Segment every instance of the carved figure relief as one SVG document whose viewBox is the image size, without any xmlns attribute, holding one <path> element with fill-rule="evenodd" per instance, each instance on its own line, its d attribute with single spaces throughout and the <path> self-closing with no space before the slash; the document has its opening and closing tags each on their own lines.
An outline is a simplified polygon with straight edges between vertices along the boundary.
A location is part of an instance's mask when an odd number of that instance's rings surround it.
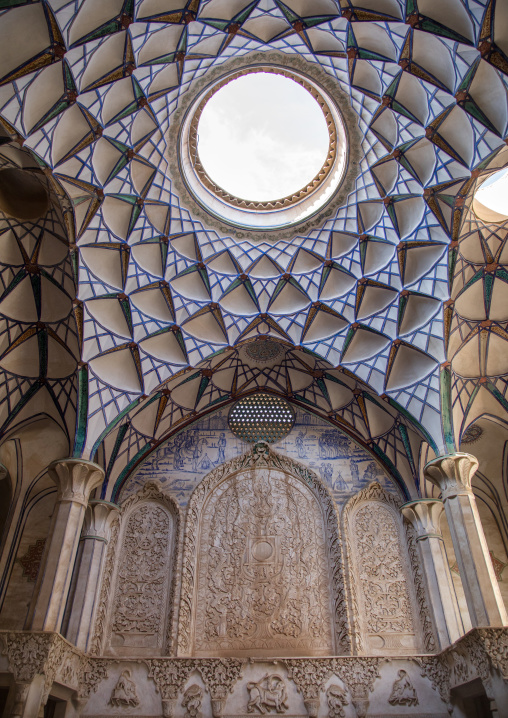
<svg viewBox="0 0 508 718">
<path fill-rule="evenodd" d="M 337 684 L 331 684 L 326 691 L 326 696 L 328 707 L 328 718 L 345 718 L 344 706 L 348 705 L 348 701 L 346 695 L 346 691 Z"/>
<path fill-rule="evenodd" d="M 247 705 L 247 713 L 254 713 L 256 708 L 262 714 L 269 712 L 284 713 L 288 708 L 287 700 L 288 700 L 286 687 L 283 678 L 277 674 L 266 674 L 260 681 L 247 683 L 247 690 L 249 693 L 249 699 Z"/>
<path fill-rule="evenodd" d="M 173 516 L 164 505 L 154 502 L 141 501 L 127 512 L 123 520 L 118 554 L 111 613 L 109 623 L 109 643 L 111 652 L 118 654 L 147 651 L 151 653 L 163 650 L 165 637 L 164 632 L 169 613 L 168 600 L 171 587 L 175 528 Z"/>
<path fill-rule="evenodd" d="M 378 484 L 372 483 L 368 489 L 360 493 L 356 502 L 352 499 L 353 508 L 348 507 L 349 527 L 349 553 L 354 577 L 352 583 L 353 600 L 356 605 L 353 610 L 358 614 L 362 632 L 361 649 L 373 653 L 409 653 L 418 651 L 419 637 L 414 621 L 415 605 L 414 589 L 411 585 L 409 562 L 406 545 L 403 540 L 398 512 L 392 506 L 393 498 L 387 495 Z"/>
<path fill-rule="evenodd" d="M 139 705 L 139 700 L 137 695 L 135 683 L 131 679 L 131 671 L 127 668 L 121 674 L 111 695 L 109 702 L 110 705 L 118 707 L 135 707 Z"/>
<path fill-rule="evenodd" d="M 273 655 L 328 654 L 333 651 L 333 642 L 330 603 L 330 572 L 322 513 L 315 496 L 301 481 L 283 472 L 259 468 L 239 473 L 226 479 L 212 492 L 203 509 L 198 553 L 199 561 L 196 601 L 195 651 L 197 655 L 214 653 L 220 655 Z"/>
<path fill-rule="evenodd" d="M 394 682 L 390 696 L 388 700 L 391 705 L 396 705 L 415 706 L 419 703 L 417 695 L 415 690 L 406 671 L 401 668 L 398 672 L 398 677 Z"/>
<path fill-rule="evenodd" d="M 185 718 L 201 718 L 201 708 L 203 697 L 203 690 L 198 684 L 193 684 L 188 687 L 184 694 L 181 704 L 186 710 L 185 714 Z"/>
</svg>

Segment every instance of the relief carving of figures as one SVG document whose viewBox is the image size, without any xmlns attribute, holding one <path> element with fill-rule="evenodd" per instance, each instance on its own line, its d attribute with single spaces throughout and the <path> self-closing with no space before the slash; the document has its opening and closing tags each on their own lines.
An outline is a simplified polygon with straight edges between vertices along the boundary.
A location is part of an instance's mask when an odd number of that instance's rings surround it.
<svg viewBox="0 0 508 718">
<path fill-rule="evenodd" d="M 117 564 L 109 632 L 110 646 L 118 652 L 119 647 L 142 649 L 162 649 L 165 640 L 164 629 L 168 619 L 174 560 L 174 548 L 177 525 L 172 503 L 158 491 L 157 484 L 149 481 L 142 494 L 129 498 L 122 510 L 123 515 L 120 548 Z"/>
<path fill-rule="evenodd" d="M 415 690 L 406 671 L 402 669 L 398 671 L 398 677 L 394 682 L 390 696 L 388 700 L 391 705 L 396 705 L 415 706 L 419 703 L 417 695 Z"/>
<path fill-rule="evenodd" d="M 326 696 L 328 708 L 328 718 L 345 718 L 344 706 L 348 705 L 348 701 L 346 695 L 346 691 L 337 684 L 331 684 L 326 691 Z"/>
<path fill-rule="evenodd" d="M 193 684 L 188 687 L 184 694 L 181 704 L 186 710 L 184 718 L 201 718 L 201 708 L 203 697 L 203 690 L 198 684 Z"/>
<path fill-rule="evenodd" d="M 190 655 L 193 651 L 209 655 L 211 650 L 219 654 L 258 651 L 257 655 L 271 655 L 276 647 L 278 655 L 306 652 L 326 654 L 337 652 L 344 656 L 351 653 L 350 615 L 345 588 L 343 552 L 335 507 L 331 495 L 312 471 L 290 459 L 271 452 L 266 444 L 259 443 L 245 455 L 235 458 L 211 471 L 196 488 L 189 502 L 185 530 L 179 612 L 178 655 Z M 194 633 L 194 625 L 207 626 L 207 632 Z M 226 531 L 224 521 L 230 522 L 231 530 Z M 282 523 L 275 520 L 275 516 L 284 516 Z M 301 495 L 303 504 L 293 499 Z M 250 502 L 257 513 L 250 510 Z"/>
<path fill-rule="evenodd" d="M 363 651 L 387 653 L 400 652 L 410 653 L 418 650 L 419 640 L 413 617 L 415 600 L 407 551 L 403 539 L 401 519 L 393 504 L 395 500 L 387 494 L 379 484 L 374 483 L 351 500 L 344 512 L 349 541 L 349 555 L 353 577 L 351 589 L 356 594 L 355 601 L 362 635 L 359 642 Z"/>
<path fill-rule="evenodd" d="M 139 700 L 137 695 L 135 683 L 131 679 L 131 671 L 127 668 L 121 674 L 111 695 L 109 702 L 110 705 L 118 707 L 135 707 L 139 705 Z"/>
<path fill-rule="evenodd" d="M 203 510 L 199 552 L 200 567 L 196 597 L 197 615 L 196 625 L 205 627 L 195 633 L 195 649 L 198 654 L 214 652 L 225 655 L 230 651 L 256 651 L 258 655 L 311 652 L 312 654 L 333 652 L 333 631 L 330 613 L 329 566 L 323 519 L 320 507 L 310 490 L 302 482 L 282 472 L 259 469 L 229 477 L 212 493 Z"/>
<path fill-rule="evenodd" d="M 286 688 L 284 681 L 280 675 L 276 674 L 266 674 L 260 681 L 247 683 L 247 689 L 249 693 L 249 699 L 247 705 L 247 713 L 254 713 L 256 708 L 262 714 L 275 710 L 278 713 L 284 713 L 288 708 L 287 700 L 288 700 Z"/>
</svg>

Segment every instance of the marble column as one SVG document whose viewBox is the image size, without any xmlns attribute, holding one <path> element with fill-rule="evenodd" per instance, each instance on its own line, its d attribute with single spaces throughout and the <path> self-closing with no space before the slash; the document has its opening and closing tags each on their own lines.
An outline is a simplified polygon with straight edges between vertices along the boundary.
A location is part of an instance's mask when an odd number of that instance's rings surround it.
<svg viewBox="0 0 508 718">
<path fill-rule="evenodd" d="M 474 456 L 464 453 L 457 453 L 449 455 L 439 456 L 424 467 L 424 476 L 441 490 L 446 514 L 471 620 L 472 627 L 502 626 L 508 625 L 508 618 L 497 582 L 471 484 L 474 474 L 478 468 L 478 461 Z"/>
<path fill-rule="evenodd" d="M 111 502 L 99 500 L 91 500 L 86 509 L 76 564 L 77 569 L 76 576 L 73 582 L 72 601 L 66 633 L 66 638 L 84 652 L 88 651 L 99 593 L 99 585 L 110 536 L 110 529 L 112 521 L 118 510 L 118 506 Z"/>
<path fill-rule="evenodd" d="M 441 500 L 433 499 L 421 499 L 404 504 L 401 508 L 403 515 L 413 526 L 416 532 L 424 571 L 440 649 L 443 649 L 458 640 L 464 631 L 460 612 L 446 553 L 443 537 L 440 528 L 440 520 L 444 510 L 444 505 Z"/>
<path fill-rule="evenodd" d="M 86 507 L 90 492 L 101 483 L 104 477 L 104 471 L 95 463 L 81 459 L 70 458 L 53 462 L 48 468 L 48 474 L 58 487 L 58 496 L 35 590 L 27 621 L 27 628 L 34 630 L 59 631 L 62 623 Z"/>
</svg>

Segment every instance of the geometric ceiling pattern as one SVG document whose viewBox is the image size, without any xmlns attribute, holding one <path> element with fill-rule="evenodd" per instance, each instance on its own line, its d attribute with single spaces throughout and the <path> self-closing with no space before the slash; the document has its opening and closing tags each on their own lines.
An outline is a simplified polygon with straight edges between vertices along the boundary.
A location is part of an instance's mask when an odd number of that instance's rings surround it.
<svg viewBox="0 0 508 718">
<path fill-rule="evenodd" d="M 392 462 L 412 463 L 408 430 L 442 448 L 441 397 L 452 384 L 445 348 L 450 335 L 449 281 L 461 271 L 465 287 L 470 276 L 456 256 L 460 233 L 475 233 L 466 197 L 504 143 L 508 128 L 508 27 L 505 2 L 470 0 L 286 0 L 110 0 L 48 0 L 0 4 L 0 118 L 5 136 L 0 152 L 4 166 L 21 166 L 14 153 L 21 147 L 59 187 L 74 276 L 74 304 L 65 317 L 79 347 L 69 350 L 79 365 L 73 392 L 61 389 L 52 398 L 62 417 L 71 405 L 76 413 L 75 453 L 91 458 L 103 440 L 108 463 L 120 461 L 117 475 L 169 431 L 202 412 L 261 386 L 294 399 L 329 416 Z M 319 65 L 349 97 L 363 141 L 356 187 L 333 215 L 306 235 L 268 243 L 232 237 L 210 229 L 186 209 L 168 175 L 167 135 L 180 100 L 194 83 L 226 60 L 272 49 Z M 242 353 L 242 344 L 260 337 L 276 340 L 284 349 L 284 360 L 254 372 Z M 3 353 L 0 366 L 6 373 L 3 400 L 12 408 L 32 385 Z M 330 398 L 323 372 L 347 377 L 352 395 L 347 418 Z M 363 406 L 367 395 L 394 419 L 386 431 L 385 452 Z M 464 408 L 484 370 L 463 385 L 454 384 L 454 412 Z M 2 225 L 19 238 L 50 221 L 49 216 L 36 223 L 6 219 Z M 10 316 L 0 303 L 0 311 L 20 343 L 29 340 L 23 318 Z M 33 334 L 56 342 L 42 318 L 33 316 Z M 50 379 L 43 360 L 36 380 Z M 491 343 L 502 336 L 487 327 Z M 302 388 L 300 374 L 307 374 L 310 385 Z"/>
</svg>

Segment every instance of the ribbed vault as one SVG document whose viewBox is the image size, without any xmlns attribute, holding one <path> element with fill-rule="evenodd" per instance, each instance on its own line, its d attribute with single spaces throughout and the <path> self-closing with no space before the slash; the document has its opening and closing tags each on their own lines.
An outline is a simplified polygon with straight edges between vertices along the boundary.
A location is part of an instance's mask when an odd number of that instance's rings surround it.
<svg viewBox="0 0 508 718">
<path fill-rule="evenodd" d="M 261 387 L 312 407 L 385 456 L 407 482 L 417 480 L 420 442 L 425 439 L 442 451 L 441 396 L 447 406 L 452 381 L 445 348 L 452 362 L 455 436 L 488 406 L 504 407 L 504 382 L 505 366 L 468 367 L 478 344 L 504 348 L 506 323 L 501 315 L 464 316 L 466 292 L 489 294 L 492 282 L 504 298 L 500 227 L 479 227 L 470 210 L 471 189 L 491 167 L 502 164 L 508 121 L 506 85 L 508 30 L 505 4 L 497 0 L 366 0 L 361 4 L 331 0 L 208 0 L 113 0 L 42 0 L 0 4 L 0 120 L 3 130 L 2 163 L 32 171 L 28 158 L 61 198 L 68 222 L 52 208 L 36 222 L 14 218 L 8 204 L 2 237 L 6 276 L 0 307 L 6 330 L 0 365 L 5 374 L 4 397 L 11 423 L 36 389 L 72 436 L 77 413 L 75 454 L 92 458 L 100 444 L 113 482 L 167 434 L 210 408 Z M 272 49 L 320 68 L 347 96 L 362 136 L 359 177 L 343 205 L 302 234 L 270 242 L 218 232 L 186 208 L 169 176 L 168 132 L 185 94 L 223 63 Z M 78 290 L 71 321 L 72 277 L 66 254 L 37 275 L 32 244 L 22 260 L 14 256 L 25 234 L 51 230 L 62 246 L 70 244 Z M 263 337 L 282 343 L 285 354 L 278 365 L 253 369 L 244 361 L 243 345 Z M 448 280 L 454 277 L 455 316 L 452 322 Z M 454 441 L 449 414 L 445 414 L 445 437 L 450 447 Z M 21 361 L 15 354 L 25 344 L 29 359 Z M 483 276 L 472 288 L 474 270 Z M 65 300 L 50 293 L 64 290 Z"/>
</svg>

